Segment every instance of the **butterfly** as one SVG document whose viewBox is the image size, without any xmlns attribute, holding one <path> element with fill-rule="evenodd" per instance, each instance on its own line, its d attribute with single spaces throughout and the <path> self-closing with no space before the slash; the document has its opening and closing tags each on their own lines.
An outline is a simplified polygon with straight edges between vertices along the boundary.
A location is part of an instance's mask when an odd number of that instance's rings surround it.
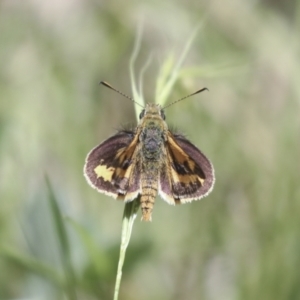
<svg viewBox="0 0 300 300">
<path fill-rule="evenodd" d="M 139 197 L 143 221 L 151 221 L 153 208 L 157 193 L 168 203 L 173 205 L 190 202 L 206 196 L 212 191 L 215 179 L 213 165 L 200 150 L 182 135 L 170 132 L 166 122 L 163 108 L 158 104 L 149 103 L 144 107 L 139 116 L 138 126 L 133 130 L 124 130 L 120 131 L 91 150 L 87 156 L 84 167 L 84 175 L 90 185 L 98 191 L 107 195 L 129 202 Z M 107 82 L 101 82 L 105 86 L 114 89 Z M 205 90 L 202 89 L 188 96 L 190 96 Z"/>
</svg>

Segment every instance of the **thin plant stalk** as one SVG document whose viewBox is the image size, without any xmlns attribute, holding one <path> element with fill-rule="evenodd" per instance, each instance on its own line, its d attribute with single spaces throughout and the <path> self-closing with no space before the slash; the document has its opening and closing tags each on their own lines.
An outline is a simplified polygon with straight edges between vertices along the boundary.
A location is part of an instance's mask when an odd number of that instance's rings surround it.
<svg viewBox="0 0 300 300">
<path fill-rule="evenodd" d="M 125 203 L 122 225 L 122 232 L 121 239 L 120 252 L 117 273 L 113 300 L 118 300 L 119 293 L 122 276 L 122 270 L 125 259 L 126 250 L 129 243 L 134 222 L 140 205 L 140 200 L 138 196 L 137 198 L 132 201 Z M 135 105 L 136 117 L 138 122 L 139 111 L 139 107 L 138 103 L 143 106 L 144 102 L 142 95 L 139 93 L 135 79 L 134 72 L 134 64 L 140 48 L 142 32 L 141 29 L 139 29 L 133 52 L 130 61 L 130 72 L 132 88 L 133 95 L 136 102 Z M 141 90 L 141 82 L 139 85 Z"/>
<path fill-rule="evenodd" d="M 125 203 L 122 225 L 122 230 L 120 252 L 117 273 L 113 300 L 118 300 L 119 293 L 122 276 L 122 270 L 125 259 L 126 250 L 129 243 L 135 218 L 140 205 L 140 198 L 139 196 L 132 201 Z M 161 89 L 158 89 L 157 93 L 156 102 L 162 104 L 166 101 L 175 82 L 179 78 L 180 69 L 190 47 L 195 37 L 197 30 L 195 30 L 188 41 L 178 62 L 175 66 L 169 64 L 170 68 L 165 68 L 166 72 L 162 71 L 158 77 L 157 85 L 160 85 Z M 141 46 L 141 40 L 142 32 L 141 27 L 138 30 L 137 37 L 131 58 L 129 67 L 131 80 L 133 97 L 135 101 L 135 109 L 137 121 L 139 120 L 138 116 L 139 116 L 140 105 L 144 107 L 144 101 L 142 93 L 142 81 L 144 72 L 152 61 L 150 56 L 140 73 L 139 80 L 139 84 L 136 84 L 134 72 L 134 65 Z"/>
<path fill-rule="evenodd" d="M 125 258 L 126 250 L 129 243 L 133 226 L 134 221 L 136 217 L 139 206 L 140 206 L 139 199 L 134 199 L 136 200 L 126 203 L 125 205 L 123 217 L 122 229 L 121 242 L 120 252 L 118 266 L 117 275 L 116 279 L 114 295 L 114 300 L 118 300 L 119 291 L 121 282 L 122 274 L 122 270 Z"/>
</svg>

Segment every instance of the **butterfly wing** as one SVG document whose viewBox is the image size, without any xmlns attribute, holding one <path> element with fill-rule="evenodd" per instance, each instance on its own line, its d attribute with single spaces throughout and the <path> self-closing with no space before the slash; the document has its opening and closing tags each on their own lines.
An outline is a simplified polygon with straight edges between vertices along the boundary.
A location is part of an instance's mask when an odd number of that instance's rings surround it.
<svg viewBox="0 0 300 300">
<path fill-rule="evenodd" d="M 160 194 L 164 200 L 171 204 L 176 204 L 189 202 L 193 200 L 199 199 L 209 194 L 213 187 L 214 181 L 215 179 L 213 166 L 203 153 L 184 137 L 178 134 L 174 135 L 170 132 L 168 132 L 168 139 L 166 145 L 166 150 L 167 162 L 160 175 L 159 186 Z"/>
<path fill-rule="evenodd" d="M 87 156 L 84 168 L 84 174 L 89 184 L 100 192 L 116 198 L 125 199 L 125 201 L 129 201 L 135 198 L 138 194 L 140 189 L 139 182 L 140 177 L 138 170 L 138 166 L 134 162 L 136 155 L 137 138 L 132 131 L 121 131 L 94 148 L 90 152 Z"/>
</svg>

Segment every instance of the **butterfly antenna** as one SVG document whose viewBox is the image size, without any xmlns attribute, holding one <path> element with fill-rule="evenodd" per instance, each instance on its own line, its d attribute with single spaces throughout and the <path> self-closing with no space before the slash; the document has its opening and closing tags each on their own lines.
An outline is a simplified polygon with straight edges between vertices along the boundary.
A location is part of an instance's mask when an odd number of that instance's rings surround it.
<svg viewBox="0 0 300 300">
<path fill-rule="evenodd" d="M 193 93 L 188 95 L 173 102 L 162 108 L 164 109 L 176 103 L 192 96 L 202 92 L 206 90 L 209 91 L 208 88 L 204 87 L 206 88 L 203 88 Z"/>
<path fill-rule="evenodd" d="M 138 105 L 143 108 L 143 106 L 141 105 L 132 98 L 116 89 L 111 86 L 111 85 L 104 81 L 101 81 L 100 80 L 99 85 L 101 84 L 114 91 L 118 93 L 124 97 L 130 100 Z"/>
</svg>

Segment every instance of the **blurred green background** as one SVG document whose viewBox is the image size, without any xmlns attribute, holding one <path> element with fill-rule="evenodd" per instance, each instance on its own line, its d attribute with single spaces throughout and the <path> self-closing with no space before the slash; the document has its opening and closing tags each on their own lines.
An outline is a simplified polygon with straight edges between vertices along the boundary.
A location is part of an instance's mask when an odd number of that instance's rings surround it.
<svg viewBox="0 0 300 300">
<path fill-rule="evenodd" d="M 175 63 L 196 26 L 201 25 L 168 101 L 173 101 L 205 86 L 210 90 L 166 109 L 167 122 L 187 135 L 213 162 L 216 174 L 216 184 L 213 192 L 203 200 L 173 208 L 158 198 L 154 208 L 152 223 L 140 222 L 140 211 L 134 225 L 132 237 L 127 253 L 119 299 L 209 299 L 300 299 L 300 111 L 300 1 L 236 1 L 111 1 L 83 0 L 27 1 L 1 0 L 0 5 L 0 242 L 0 299 L 112 299 L 119 251 L 123 204 L 98 193 L 87 184 L 82 173 L 85 158 L 90 149 L 113 134 L 123 125 L 135 123 L 133 104 L 97 83 L 104 79 L 126 94 L 132 95 L 128 66 L 139 24 L 144 23 L 141 48 L 136 64 L 137 74 L 151 54 L 153 59 L 145 75 L 144 92 L 146 101 L 154 101 L 157 73 L 171 54 Z M 46 174 L 50 183 L 47 187 Z"/>
</svg>

